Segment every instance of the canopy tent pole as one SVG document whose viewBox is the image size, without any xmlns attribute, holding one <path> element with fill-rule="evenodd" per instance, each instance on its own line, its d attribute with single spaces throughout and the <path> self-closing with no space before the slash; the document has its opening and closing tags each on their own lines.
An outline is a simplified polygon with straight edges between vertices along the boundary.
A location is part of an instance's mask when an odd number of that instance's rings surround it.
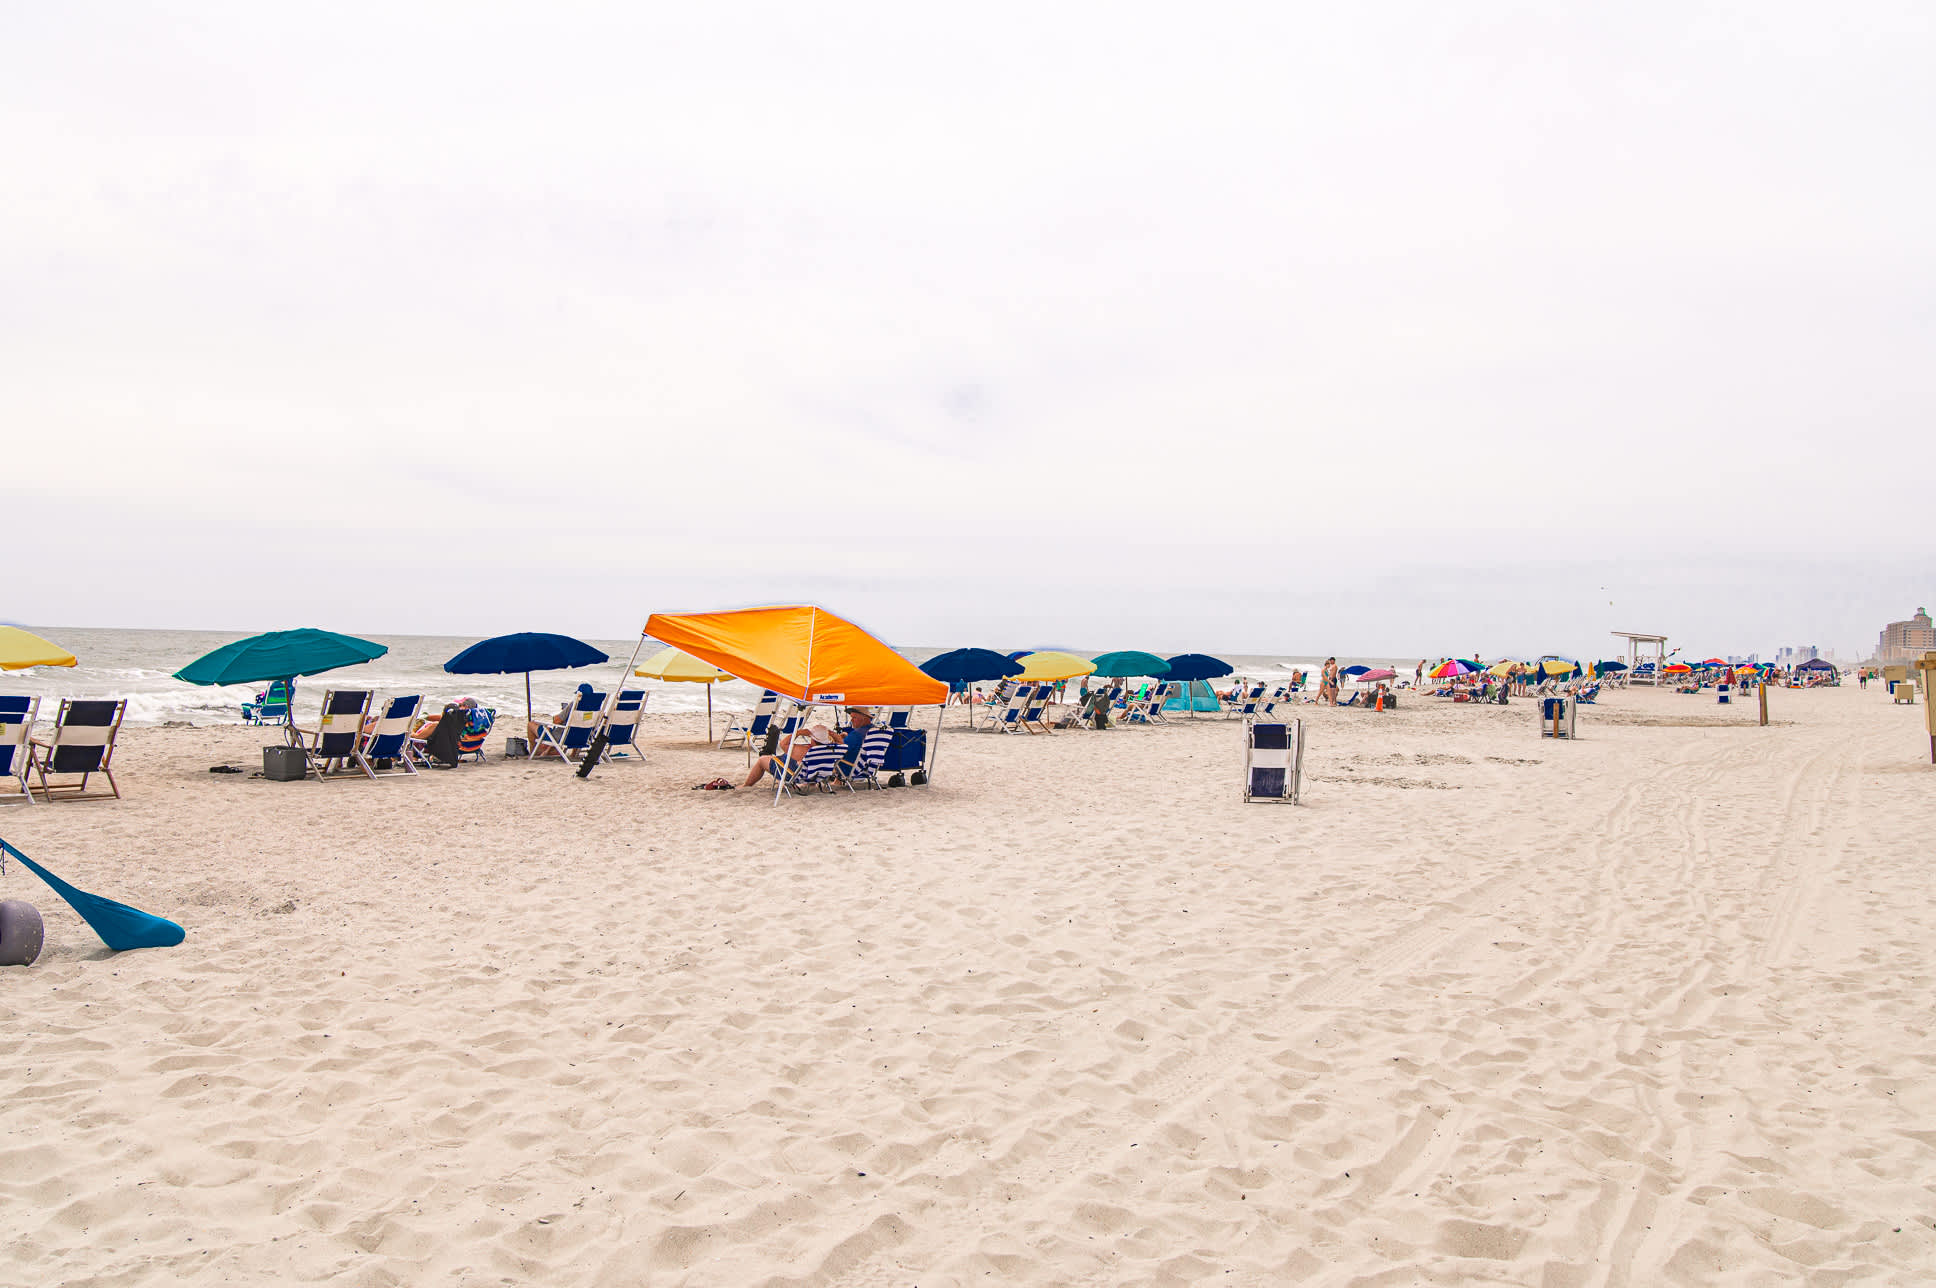
<svg viewBox="0 0 1936 1288">
<path fill-rule="evenodd" d="M 938 710 L 936 735 L 933 746 L 929 750 L 929 754 L 926 769 L 927 782 L 931 784 L 933 766 L 938 755 L 938 748 L 946 707 L 945 702 Z"/>
</svg>

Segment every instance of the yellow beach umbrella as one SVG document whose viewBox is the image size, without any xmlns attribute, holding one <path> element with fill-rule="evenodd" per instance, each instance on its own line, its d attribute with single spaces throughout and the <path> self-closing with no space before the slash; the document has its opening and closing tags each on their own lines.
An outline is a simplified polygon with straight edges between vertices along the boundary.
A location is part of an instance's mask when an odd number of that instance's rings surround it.
<svg viewBox="0 0 1936 1288">
<path fill-rule="evenodd" d="M 1093 674 L 1097 668 L 1092 661 L 1063 652 L 1043 651 L 1028 654 L 1018 660 L 1024 669 L 1016 679 L 1027 681 L 1055 681 Z"/>
<path fill-rule="evenodd" d="M 55 666 L 72 667 L 77 665 L 77 657 L 61 647 L 17 627 L 0 626 L 0 670 L 15 670 L 38 666 Z"/>
<path fill-rule="evenodd" d="M 1497 677 L 1505 677 L 1511 674 L 1519 664 L 1509 659 L 1496 663 L 1488 669 L 1488 673 Z"/>
<path fill-rule="evenodd" d="M 735 678 L 729 674 L 678 649 L 668 647 L 656 653 L 633 669 L 636 676 L 656 679 L 667 682 L 707 684 L 708 742 L 712 741 L 713 717 L 711 685 Z"/>
</svg>

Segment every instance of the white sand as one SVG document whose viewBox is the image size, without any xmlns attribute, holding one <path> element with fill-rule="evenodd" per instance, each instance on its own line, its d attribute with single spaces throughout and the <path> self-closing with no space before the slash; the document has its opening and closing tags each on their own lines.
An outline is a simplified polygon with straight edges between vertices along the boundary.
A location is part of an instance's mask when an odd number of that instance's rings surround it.
<svg viewBox="0 0 1936 1288">
<path fill-rule="evenodd" d="M 0 973 L 0 1281 L 9 1284 L 920 1284 L 1903 1284 L 1936 1279 L 1935 777 L 1917 713 L 1853 689 L 1774 694 L 1778 726 L 1754 729 L 1749 708 L 1671 694 L 1621 693 L 1584 712 L 1578 743 L 1539 742 L 1529 704 L 1485 711 L 1428 702 L 1386 716 L 1313 710 L 1307 804 L 1243 805 L 1237 723 L 1016 738 L 948 733 L 934 787 L 769 806 L 765 795 L 687 791 L 742 759 L 697 748 L 695 717 L 648 720 L 651 760 L 577 781 L 558 765 L 492 763 L 406 781 L 276 784 L 203 772 L 262 744 L 261 730 L 130 730 L 118 759 L 126 801 L 0 811 L 0 834 L 77 884 L 184 922 L 183 946 L 114 956 L 35 879 L 11 865 L 0 895 L 33 899 L 49 919 L 49 947 L 37 966 Z"/>
</svg>

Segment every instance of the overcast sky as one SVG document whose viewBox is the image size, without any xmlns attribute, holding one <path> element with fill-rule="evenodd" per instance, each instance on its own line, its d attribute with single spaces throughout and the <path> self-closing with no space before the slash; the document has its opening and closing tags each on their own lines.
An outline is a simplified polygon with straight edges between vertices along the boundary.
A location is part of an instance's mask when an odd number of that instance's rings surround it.
<svg viewBox="0 0 1936 1288">
<path fill-rule="evenodd" d="M 0 61 L 0 462 L 9 472 L 4 619 L 46 624 L 626 635 L 654 611 L 815 600 L 905 644 L 1028 643 L 1295 653 L 1612 652 L 1611 628 L 1663 631 L 1703 655 L 1809 642 L 1852 650 L 1936 595 L 1936 7 L 1749 2 L 1735 5 L 841 5 L 10 5 Z"/>
</svg>

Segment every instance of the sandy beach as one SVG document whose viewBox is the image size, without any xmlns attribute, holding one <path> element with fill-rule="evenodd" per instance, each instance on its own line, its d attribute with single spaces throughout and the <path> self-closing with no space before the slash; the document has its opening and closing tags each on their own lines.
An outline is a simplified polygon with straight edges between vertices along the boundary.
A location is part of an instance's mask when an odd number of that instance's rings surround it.
<svg viewBox="0 0 1936 1288">
<path fill-rule="evenodd" d="M 1936 810 L 1920 714 L 1853 687 L 1773 694 L 1775 725 L 1756 729 L 1751 707 L 1649 690 L 1607 693 L 1569 745 L 1536 739 L 1530 703 L 1484 710 L 1415 699 L 1388 715 L 1310 707 L 1307 803 L 1294 808 L 1240 801 L 1241 724 L 1220 719 L 1029 738 L 946 733 L 932 787 L 770 805 L 767 793 L 688 790 L 744 760 L 703 746 L 703 716 L 648 716 L 648 759 L 578 781 L 559 765 L 492 761 L 410 780 L 285 784 L 206 773 L 218 761 L 259 765 L 260 729 L 130 728 L 115 761 L 126 799 L 0 811 L 0 835 L 78 885 L 182 922 L 181 947 L 113 955 L 39 881 L 10 864 L 0 894 L 37 903 L 49 926 L 40 963 L 0 973 L 0 1282 L 23 1285 L 329 1282 L 360 1285 L 1536 1284 L 1926 1283 L 1936 1272 L 1936 880 L 1929 860 Z"/>
</svg>

